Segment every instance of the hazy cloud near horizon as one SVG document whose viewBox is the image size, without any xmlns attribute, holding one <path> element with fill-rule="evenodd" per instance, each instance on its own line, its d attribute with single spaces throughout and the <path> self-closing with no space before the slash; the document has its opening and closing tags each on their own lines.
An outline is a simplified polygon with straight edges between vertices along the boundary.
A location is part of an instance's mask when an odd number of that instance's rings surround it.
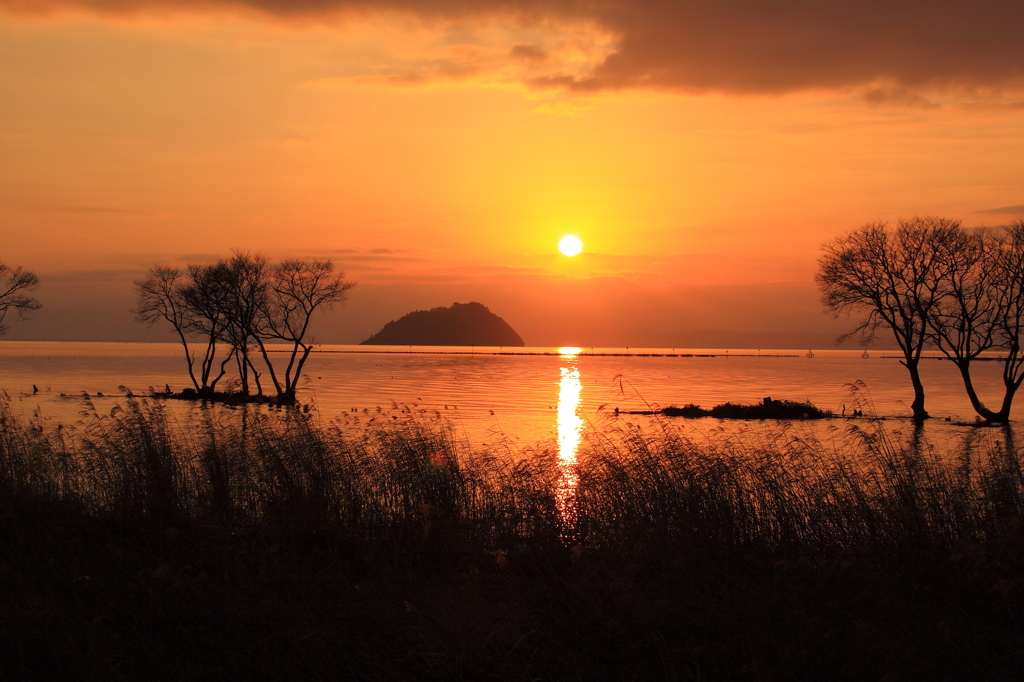
<svg viewBox="0 0 1024 682">
<path fill-rule="evenodd" d="M 1024 204 L 1007 206 L 977 211 L 979 213 L 1001 215 L 1020 215 L 1024 214 Z"/>
<path fill-rule="evenodd" d="M 449 280 L 379 284 L 360 283 L 345 305 L 318 316 L 312 333 L 318 343 L 358 343 L 379 330 L 384 324 L 412 311 L 478 300 L 507 321 L 530 345 L 545 346 L 573 345 L 607 347 L 755 347 L 835 348 L 834 339 L 854 324 L 847 318 L 835 319 L 821 313 L 817 290 L 812 283 L 770 285 L 681 287 L 671 292 L 658 292 L 617 279 L 579 280 L 531 290 L 500 281 L 455 281 Z M 44 306 L 29 319 L 13 326 L 5 341 L 126 341 L 175 342 L 167 324 L 139 325 L 130 313 L 135 304 L 134 290 L 125 280 L 115 278 L 86 282 L 49 278 L 35 294 Z M 892 344 L 884 335 L 880 345 Z M 857 348 L 855 340 L 843 347 Z"/>
<path fill-rule="evenodd" d="M 554 57 L 550 45 L 513 43 L 504 48 L 507 59 L 530 67 L 517 77 L 531 87 L 587 92 L 641 88 L 739 93 L 780 93 L 810 89 L 861 88 L 866 101 L 916 106 L 929 104 L 914 91 L 922 89 L 949 89 L 972 96 L 1019 89 L 1024 82 L 1024 55 L 1018 40 L 1024 26 L 1024 3 L 993 0 L 966 3 L 950 0 L 893 2 L 877 0 L 855 3 L 808 0 L 706 2 L 659 0 L 421 0 L 42 0 L 0 0 L 0 7 L 17 13 L 39 15 L 67 10 L 90 11 L 103 16 L 164 15 L 175 9 L 190 13 L 238 12 L 293 22 L 346 22 L 370 15 L 402 14 L 419 18 L 431 25 L 469 25 L 495 21 L 541 30 L 556 47 L 561 35 L 587 27 L 611 37 L 607 51 L 588 63 L 571 69 Z M 440 72 L 414 74 L 413 81 L 454 76 Z M 474 76 L 479 71 L 464 63 L 459 69 Z M 490 55 L 479 68 L 495 68 Z M 473 42 L 471 31 L 463 40 Z"/>
</svg>

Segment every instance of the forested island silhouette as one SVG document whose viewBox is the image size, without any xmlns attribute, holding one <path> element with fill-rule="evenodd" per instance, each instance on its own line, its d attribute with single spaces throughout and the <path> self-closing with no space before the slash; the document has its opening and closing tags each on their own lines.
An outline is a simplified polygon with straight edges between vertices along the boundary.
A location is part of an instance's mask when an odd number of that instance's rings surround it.
<svg viewBox="0 0 1024 682">
<path fill-rule="evenodd" d="M 454 303 L 449 307 L 438 307 L 410 312 L 397 320 L 389 322 L 377 333 L 363 341 L 359 345 L 463 346 L 498 346 L 524 347 L 525 343 L 519 334 L 504 320 L 479 302 L 472 301 L 468 303 Z"/>
</svg>

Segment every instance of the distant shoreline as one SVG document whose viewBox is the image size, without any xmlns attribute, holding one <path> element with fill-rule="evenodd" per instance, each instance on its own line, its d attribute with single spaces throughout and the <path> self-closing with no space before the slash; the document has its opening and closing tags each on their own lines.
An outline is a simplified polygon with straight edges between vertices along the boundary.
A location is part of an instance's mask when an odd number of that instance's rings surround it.
<svg viewBox="0 0 1024 682">
<path fill-rule="evenodd" d="M 473 350 L 457 351 L 415 350 L 318 350 L 314 349 L 310 353 L 361 354 L 365 353 L 388 354 L 430 354 L 453 355 L 498 355 L 521 356 L 560 356 L 568 354 L 555 351 L 477 351 Z M 729 354 L 653 353 L 582 352 L 567 355 L 598 357 L 680 357 L 688 358 L 695 357 L 703 358 L 732 357 L 796 358 L 802 356 L 793 354 Z M 291 352 L 285 349 L 267 349 L 267 352 L 278 353 Z"/>
</svg>

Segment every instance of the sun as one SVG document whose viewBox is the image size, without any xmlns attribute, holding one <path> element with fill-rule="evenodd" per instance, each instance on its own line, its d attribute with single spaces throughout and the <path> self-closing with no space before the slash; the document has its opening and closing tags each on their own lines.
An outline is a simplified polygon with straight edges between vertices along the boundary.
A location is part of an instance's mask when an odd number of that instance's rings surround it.
<svg viewBox="0 0 1024 682">
<path fill-rule="evenodd" d="M 576 256 L 583 251 L 583 243 L 579 238 L 573 235 L 569 235 L 562 238 L 559 243 L 559 251 L 564 255 L 568 257 Z"/>
</svg>

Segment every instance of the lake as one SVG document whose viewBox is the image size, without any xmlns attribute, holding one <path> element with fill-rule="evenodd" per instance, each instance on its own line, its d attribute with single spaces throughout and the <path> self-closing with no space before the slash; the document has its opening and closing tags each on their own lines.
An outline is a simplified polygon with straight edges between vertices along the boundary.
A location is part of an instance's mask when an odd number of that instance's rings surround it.
<svg viewBox="0 0 1024 682">
<path fill-rule="evenodd" d="M 909 417 L 912 391 L 906 370 L 891 351 L 872 351 L 867 359 L 856 351 L 801 350 L 641 349 L 582 349 L 579 354 L 561 353 L 555 348 L 372 347 L 323 345 L 311 356 L 298 394 L 301 402 L 314 404 L 322 418 L 366 419 L 397 404 L 425 417 L 446 416 L 474 442 L 492 442 L 502 437 L 523 445 L 560 438 L 559 421 L 565 430 L 570 416 L 579 420 L 575 435 L 614 412 L 693 403 L 706 407 L 726 402 L 752 403 L 769 396 L 776 399 L 807 400 L 824 409 L 852 412 L 854 400 L 848 385 L 861 380 L 878 416 Z M 120 385 L 140 395 L 167 385 L 176 392 L 190 385 L 180 345 L 168 343 L 93 343 L 0 341 L 0 387 L 11 395 L 17 412 L 27 416 L 38 411 L 47 420 L 73 422 L 83 410 L 82 391 L 88 392 L 97 408 L 106 411 L 120 400 Z M 974 415 L 953 363 L 932 358 L 921 362 L 928 409 L 934 417 L 973 421 Z M 974 371 L 982 398 L 997 404 L 1002 395 L 999 362 L 978 362 Z M 928 427 L 934 433 L 946 428 L 934 420 Z M 1014 408 L 1014 421 L 1020 419 L 1020 404 Z M 704 419 L 702 425 L 719 424 L 718 420 Z M 622 417 L 642 421 L 648 417 Z"/>
</svg>

